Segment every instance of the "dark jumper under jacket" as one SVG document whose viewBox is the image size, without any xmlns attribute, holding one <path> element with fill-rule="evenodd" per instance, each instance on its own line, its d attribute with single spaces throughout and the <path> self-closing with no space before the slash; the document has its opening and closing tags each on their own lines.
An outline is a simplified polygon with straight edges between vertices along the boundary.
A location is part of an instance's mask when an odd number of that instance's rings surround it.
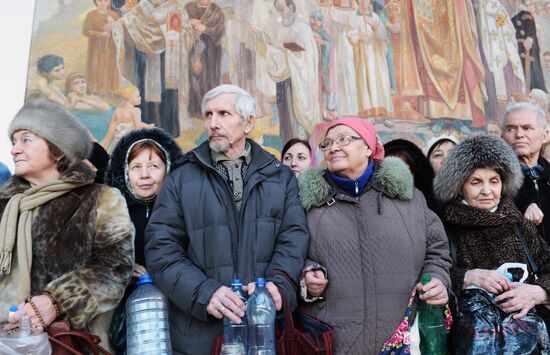
<svg viewBox="0 0 550 355">
<path fill-rule="evenodd" d="M 245 176 L 242 201 L 240 211 L 236 208 L 230 186 L 212 165 L 208 142 L 204 143 L 186 155 L 162 186 L 146 231 L 146 262 L 155 282 L 170 300 L 170 328 L 173 351 L 177 354 L 210 354 L 214 338 L 222 333 L 222 321 L 210 316 L 206 309 L 214 292 L 223 285 L 230 286 L 231 279 L 236 276 L 245 284 L 269 275 L 275 269 L 283 270 L 297 283 L 308 248 L 309 238 L 304 211 L 299 202 L 297 182 L 292 171 L 250 139 L 252 159 Z M 277 275 L 269 278 L 286 293 L 292 307 L 296 306 L 296 292 L 292 284 L 283 276 Z"/>
<path fill-rule="evenodd" d="M 550 243 L 550 163 L 542 157 L 539 157 L 538 162 L 542 167 L 543 171 L 540 178 L 534 180 L 532 177 L 524 175 L 524 182 L 515 199 L 516 205 L 522 214 L 524 212 L 531 203 L 536 203 L 544 214 L 543 222 L 537 226 L 538 232 L 549 245 Z"/>
</svg>

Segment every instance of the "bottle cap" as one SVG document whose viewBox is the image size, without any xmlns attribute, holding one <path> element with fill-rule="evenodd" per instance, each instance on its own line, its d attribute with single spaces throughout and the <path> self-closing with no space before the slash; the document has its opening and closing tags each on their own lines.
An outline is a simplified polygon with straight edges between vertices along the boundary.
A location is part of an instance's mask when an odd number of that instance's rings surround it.
<svg viewBox="0 0 550 355">
<path fill-rule="evenodd" d="M 140 276 L 136 283 L 137 286 L 140 286 L 146 284 L 151 284 L 154 282 L 149 274 L 145 274 L 141 276 Z"/>
<path fill-rule="evenodd" d="M 18 311 L 18 307 L 14 305 L 13 305 L 9 307 L 9 312 L 16 312 Z"/>
<path fill-rule="evenodd" d="M 257 278 L 256 281 L 256 285 L 259 287 L 264 287 L 265 285 L 265 279 L 263 278 Z"/>
<path fill-rule="evenodd" d="M 423 275 L 421 278 L 421 283 L 424 285 L 430 282 L 432 278 L 431 275 Z"/>
<path fill-rule="evenodd" d="M 513 282 L 514 276 L 513 278 L 513 274 L 509 272 L 505 272 L 504 275 L 505 276 L 507 277 L 510 282 Z"/>
<path fill-rule="evenodd" d="M 233 279 L 231 285 L 234 286 L 241 286 L 242 284 L 240 280 L 241 279 Z"/>
</svg>

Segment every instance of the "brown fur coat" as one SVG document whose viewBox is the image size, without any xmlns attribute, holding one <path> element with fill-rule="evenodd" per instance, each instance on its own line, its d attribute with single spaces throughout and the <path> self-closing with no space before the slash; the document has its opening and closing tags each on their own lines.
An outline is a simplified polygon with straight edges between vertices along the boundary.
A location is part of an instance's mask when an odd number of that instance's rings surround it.
<svg viewBox="0 0 550 355">
<path fill-rule="evenodd" d="M 104 316 L 117 305 L 132 274 L 134 258 L 133 243 L 134 229 L 129 217 L 125 201 L 118 190 L 97 184 L 88 184 L 71 191 L 41 206 L 32 223 L 32 253 L 31 288 L 34 295 L 40 294 L 45 290 L 50 291 L 58 302 L 65 317 L 74 329 L 86 329 L 101 336 L 104 344 L 108 344 L 106 333 L 109 322 Z M 2 214 L 9 199 L 16 194 L 26 190 L 31 186 L 24 180 L 14 175 L 0 190 L 0 210 Z M 93 172 L 83 163 L 76 163 L 61 175 L 60 179 L 69 182 L 80 182 L 93 180 Z M 0 313 L 0 323 L 6 321 L 4 313 Z"/>
<path fill-rule="evenodd" d="M 550 290 L 550 248 L 538 234 L 535 226 L 524 218 L 511 200 L 504 198 L 500 203 L 498 210 L 493 213 L 469 206 L 457 200 L 453 200 L 445 209 L 444 222 L 448 236 L 453 239 L 456 244 L 457 256 L 456 264 L 451 268 L 451 277 L 454 291 L 457 296 L 462 292 L 465 273 L 469 270 L 477 268 L 486 269 L 495 269 L 506 262 L 518 262 L 527 264 L 531 273 L 530 267 L 521 242 L 514 229 L 514 224 L 518 223 L 522 231 L 539 270 L 538 278 L 536 282 L 531 274 L 527 282 L 541 286 L 548 294 Z M 542 307 L 537 307 L 548 324 L 550 313 Z"/>
</svg>

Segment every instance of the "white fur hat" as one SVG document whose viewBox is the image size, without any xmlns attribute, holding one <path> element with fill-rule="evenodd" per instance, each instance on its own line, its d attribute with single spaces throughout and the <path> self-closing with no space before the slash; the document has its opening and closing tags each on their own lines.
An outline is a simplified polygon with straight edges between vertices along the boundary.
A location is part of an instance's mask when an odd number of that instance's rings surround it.
<svg viewBox="0 0 550 355">
<path fill-rule="evenodd" d="M 88 158 L 91 152 L 92 144 L 87 130 L 77 119 L 74 115 L 64 108 L 52 102 L 42 99 L 34 99 L 25 103 L 10 123 L 8 131 L 11 140 L 15 132 L 21 130 L 27 130 L 36 134 L 55 145 L 71 160 L 83 160 Z"/>
</svg>

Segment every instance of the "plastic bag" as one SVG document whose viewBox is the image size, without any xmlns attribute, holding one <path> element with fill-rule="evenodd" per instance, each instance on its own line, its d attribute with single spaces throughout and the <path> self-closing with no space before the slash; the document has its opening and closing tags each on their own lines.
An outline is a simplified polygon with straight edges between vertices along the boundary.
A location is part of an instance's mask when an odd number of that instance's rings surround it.
<svg viewBox="0 0 550 355">
<path fill-rule="evenodd" d="M 477 288 L 470 288 L 463 291 L 458 303 L 459 315 L 453 330 L 453 349 L 456 354 L 512 355 L 531 354 L 550 354 L 550 342 L 544 321 L 536 313 L 532 308 L 525 317 L 517 320 L 512 318 L 514 314 L 509 314 L 503 311 L 495 300 L 495 296 L 485 290 Z"/>
<path fill-rule="evenodd" d="M 18 330 L 7 332 L 0 330 L 0 355 L 10 355 L 19 354 L 26 355 L 31 354 L 50 355 L 52 351 L 47 333 L 40 331 L 24 336 L 22 336 Z"/>
</svg>

